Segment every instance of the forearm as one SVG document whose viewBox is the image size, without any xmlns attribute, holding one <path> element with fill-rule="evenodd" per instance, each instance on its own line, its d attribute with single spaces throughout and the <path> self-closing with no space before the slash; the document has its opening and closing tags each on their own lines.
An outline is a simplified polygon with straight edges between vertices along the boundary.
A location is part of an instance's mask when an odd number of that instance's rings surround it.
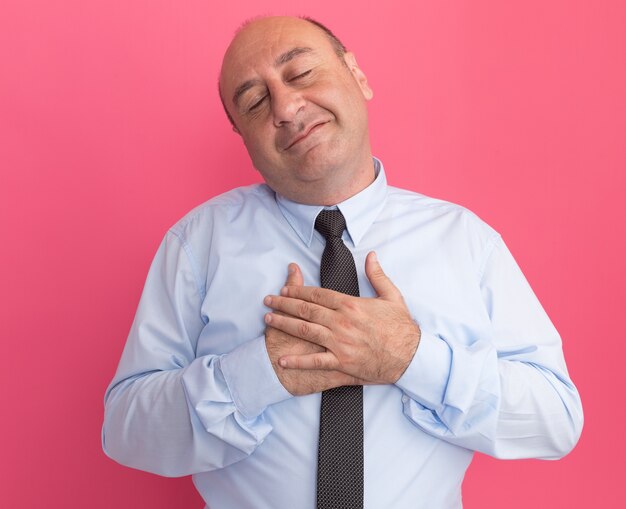
<svg viewBox="0 0 626 509">
<path fill-rule="evenodd" d="M 470 349 L 454 348 L 447 359 L 443 354 L 439 359 L 441 365 L 431 358 L 429 368 L 422 371 L 420 364 L 426 359 L 417 359 L 397 383 L 405 394 L 403 406 L 406 417 L 426 432 L 454 444 L 501 458 L 533 458 L 555 459 L 567 454 L 577 442 L 583 423 L 581 404 L 578 393 L 565 372 L 556 369 L 552 371 L 529 360 L 499 359 L 495 351 L 486 345 L 484 349 L 476 345 Z M 440 376 L 432 376 L 437 369 L 441 369 Z M 446 349 L 447 343 L 440 339 Z M 439 385 L 444 378 L 446 383 Z"/>
<path fill-rule="evenodd" d="M 246 457 L 254 451 L 272 429 L 262 415 L 266 407 L 291 396 L 279 383 L 271 368 L 264 348 L 263 338 L 257 338 L 222 356 L 206 356 L 196 359 L 187 367 L 143 374 L 119 382 L 107 393 L 103 434 L 103 448 L 108 455 L 124 465 L 167 476 L 181 476 L 225 467 Z M 235 371 L 229 367 L 234 364 L 243 369 Z"/>
<path fill-rule="evenodd" d="M 582 407 L 579 394 L 569 378 L 565 377 L 559 378 L 556 374 L 536 365 L 522 362 L 506 361 L 498 361 L 502 397 L 498 413 L 496 434 L 488 453 L 493 456 L 512 459 L 530 457 L 546 459 L 557 459 L 566 455 L 574 448 L 582 431 L 583 421 Z"/>
<path fill-rule="evenodd" d="M 481 280 L 482 309 L 477 309 L 473 315 L 486 317 L 470 325 L 463 319 L 439 322 L 437 333 L 424 331 L 418 351 L 398 385 L 406 392 L 405 412 L 408 418 L 428 432 L 458 445 L 499 457 L 508 458 L 534 457 L 556 458 L 568 453 L 574 446 L 582 430 L 583 418 L 580 397 L 567 372 L 560 338 L 504 243 L 499 238 L 485 265 Z"/>
<path fill-rule="evenodd" d="M 182 383 L 183 369 L 150 373 L 121 383 L 111 390 L 106 401 L 102 439 L 104 452 L 114 460 L 126 466 L 166 476 L 179 476 L 191 474 L 204 468 L 209 469 L 221 466 L 211 459 L 214 454 L 205 454 L 216 447 L 226 449 L 226 444 L 212 443 L 217 441 L 205 433 L 189 409 Z M 236 461 L 237 449 L 232 449 L 229 454 L 231 461 Z"/>
</svg>

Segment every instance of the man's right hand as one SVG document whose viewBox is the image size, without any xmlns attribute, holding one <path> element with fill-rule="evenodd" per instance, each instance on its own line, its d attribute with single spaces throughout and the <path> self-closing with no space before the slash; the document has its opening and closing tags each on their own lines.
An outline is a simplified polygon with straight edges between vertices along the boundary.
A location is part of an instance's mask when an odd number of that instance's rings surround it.
<svg viewBox="0 0 626 509">
<path fill-rule="evenodd" d="M 273 367 L 282 385 L 294 396 L 298 396 L 321 392 L 336 387 L 347 385 L 362 385 L 363 381 L 354 377 L 338 371 L 330 370 L 310 370 L 288 369 L 282 368 L 278 363 L 278 359 L 285 355 L 298 355 L 322 352 L 325 348 L 268 326 L 265 332 L 265 341 L 268 354 Z M 290 263 L 286 286 L 303 286 L 303 277 L 298 266 Z"/>
</svg>

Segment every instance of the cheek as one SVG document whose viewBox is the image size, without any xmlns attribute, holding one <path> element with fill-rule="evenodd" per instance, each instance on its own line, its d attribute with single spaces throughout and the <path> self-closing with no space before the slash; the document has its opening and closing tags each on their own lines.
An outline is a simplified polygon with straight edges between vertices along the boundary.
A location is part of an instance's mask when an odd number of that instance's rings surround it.
<svg viewBox="0 0 626 509">
<path fill-rule="evenodd" d="M 271 157 L 271 155 L 274 151 L 274 137 L 269 133 L 260 129 L 252 134 L 248 132 L 246 135 L 241 135 L 245 146 L 250 155 L 254 159 L 259 157 L 266 158 Z"/>
<path fill-rule="evenodd" d="M 338 87 L 336 83 L 330 84 L 318 93 L 318 105 L 331 112 L 335 115 L 340 123 L 346 119 L 352 119 L 361 115 L 361 109 L 364 107 L 365 101 L 360 89 L 356 83 L 346 82 L 342 82 L 342 86 Z"/>
<path fill-rule="evenodd" d="M 266 182 L 270 183 L 273 181 L 272 174 L 278 168 L 282 167 L 282 161 L 280 156 L 274 148 L 273 137 L 268 134 L 265 138 L 256 136 L 250 139 L 244 139 L 244 143 L 253 166 L 256 170 L 260 172 Z"/>
</svg>

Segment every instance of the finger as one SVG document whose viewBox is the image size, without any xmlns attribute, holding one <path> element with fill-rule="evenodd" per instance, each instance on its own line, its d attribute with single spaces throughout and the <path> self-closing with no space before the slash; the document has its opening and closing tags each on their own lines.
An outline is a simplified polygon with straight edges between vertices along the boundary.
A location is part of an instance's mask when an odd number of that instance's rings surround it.
<svg viewBox="0 0 626 509">
<path fill-rule="evenodd" d="M 289 369 L 318 370 L 335 370 L 340 366 L 339 362 L 333 353 L 329 351 L 302 355 L 292 355 L 284 356 L 279 359 L 279 365 L 284 368 Z"/>
<path fill-rule="evenodd" d="M 384 299 L 399 302 L 403 302 L 403 298 L 400 292 L 390 279 L 386 276 L 374 251 L 370 251 L 367 256 L 365 263 L 365 270 L 368 278 L 378 296 Z"/>
<path fill-rule="evenodd" d="M 280 296 L 267 296 L 264 300 L 264 304 L 280 314 L 285 314 L 293 317 L 300 318 L 309 322 L 329 327 L 336 319 L 332 310 L 316 304 L 303 300 Z"/>
<path fill-rule="evenodd" d="M 301 270 L 296 263 L 290 263 L 288 266 L 288 274 L 287 279 L 285 285 L 288 286 L 303 286 L 304 282 Z"/>
<path fill-rule="evenodd" d="M 264 318 L 266 324 L 272 327 L 290 335 L 319 345 L 324 347 L 328 344 L 329 332 L 327 328 L 321 325 L 313 323 L 286 315 L 274 313 L 267 313 Z"/>
<path fill-rule="evenodd" d="M 332 290 L 317 287 L 305 286 L 285 286 L 280 292 L 282 296 L 289 297 L 306 301 L 331 309 L 338 309 L 342 301 L 349 296 Z"/>
</svg>

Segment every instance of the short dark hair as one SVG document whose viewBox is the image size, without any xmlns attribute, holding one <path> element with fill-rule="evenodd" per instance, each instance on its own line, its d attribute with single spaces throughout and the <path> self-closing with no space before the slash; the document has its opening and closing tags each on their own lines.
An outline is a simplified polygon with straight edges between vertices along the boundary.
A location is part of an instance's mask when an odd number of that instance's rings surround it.
<svg viewBox="0 0 626 509">
<path fill-rule="evenodd" d="M 343 57 L 347 50 L 346 46 L 341 41 L 329 28 L 320 22 L 308 16 L 299 16 L 299 18 L 314 25 L 323 31 L 329 40 L 337 56 L 343 61 Z M 218 81 L 218 91 L 221 103 L 228 119 L 234 130 L 238 131 L 233 118 L 227 108 Z M 254 18 L 245 22 L 237 31 L 237 33 L 255 19 Z"/>
</svg>

